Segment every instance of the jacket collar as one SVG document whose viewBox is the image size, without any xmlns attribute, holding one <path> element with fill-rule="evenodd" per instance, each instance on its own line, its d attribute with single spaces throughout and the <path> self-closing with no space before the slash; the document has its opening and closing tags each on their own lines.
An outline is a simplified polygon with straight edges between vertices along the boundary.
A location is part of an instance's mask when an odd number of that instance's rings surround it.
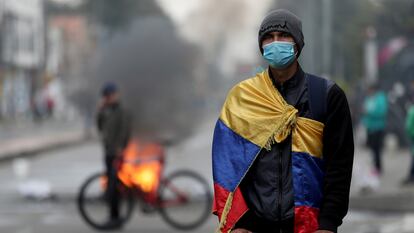
<svg viewBox="0 0 414 233">
<path fill-rule="evenodd" d="M 275 77 L 274 78 L 272 74 L 273 73 L 269 72 L 269 75 L 275 87 L 279 90 L 283 85 L 283 89 L 287 90 L 292 89 L 298 86 L 304 78 L 305 74 L 300 65 L 299 65 L 297 70 L 293 76 L 282 84 L 283 83 L 278 82 Z M 270 69 L 268 70 L 270 71 Z"/>
</svg>

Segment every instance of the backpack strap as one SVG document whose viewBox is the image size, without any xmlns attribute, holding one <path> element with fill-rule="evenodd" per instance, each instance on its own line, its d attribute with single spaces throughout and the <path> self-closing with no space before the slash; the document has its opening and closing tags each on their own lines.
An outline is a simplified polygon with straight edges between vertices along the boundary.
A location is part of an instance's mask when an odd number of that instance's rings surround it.
<svg viewBox="0 0 414 233">
<path fill-rule="evenodd" d="M 327 98 L 328 80 L 310 74 L 306 74 L 306 79 L 308 87 L 309 103 L 310 111 L 312 116 L 314 120 L 324 123 L 326 119 L 327 107 Z"/>
</svg>

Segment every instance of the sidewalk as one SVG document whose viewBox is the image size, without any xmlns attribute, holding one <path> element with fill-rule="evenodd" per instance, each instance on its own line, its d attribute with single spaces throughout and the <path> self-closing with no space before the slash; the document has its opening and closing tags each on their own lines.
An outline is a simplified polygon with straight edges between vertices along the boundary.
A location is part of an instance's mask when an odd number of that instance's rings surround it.
<svg viewBox="0 0 414 233">
<path fill-rule="evenodd" d="M 0 161 L 12 159 L 20 156 L 33 155 L 47 150 L 54 149 L 82 142 L 85 139 L 82 121 L 78 120 L 67 121 L 50 119 L 43 122 L 36 123 L 31 121 L 19 122 L 0 122 Z"/>
<path fill-rule="evenodd" d="M 365 141 L 357 136 L 356 139 L 354 168 L 351 189 L 350 208 L 354 210 L 361 210 L 385 212 L 403 212 L 414 211 L 414 186 L 401 186 L 401 182 L 405 177 L 409 168 L 411 156 L 408 149 L 398 149 L 392 139 L 388 138 L 384 149 L 383 158 L 384 173 L 382 177 L 378 188 L 370 192 L 361 192 L 361 188 L 360 184 L 363 177 L 369 176 L 371 169 L 371 156 L 370 151 L 361 143 Z M 82 121 L 61 122 L 54 120 L 37 124 L 31 122 L 27 122 L 23 124 L 0 124 L 0 161 L 8 160 L 22 156 L 33 155 L 46 151 L 76 144 L 84 142 L 86 138 L 84 132 Z M 214 125 L 214 121 L 208 119 L 193 137 L 171 148 L 168 148 L 168 166 L 166 170 L 166 174 L 178 169 L 187 169 L 196 170 L 211 183 L 211 138 Z"/>
<path fill-rule="evenodd" d="M 411 161 L 411 155 L 409 150 L 396 147 L 395 142 L 392 137 L 387 137 L 386 140 L 382 160 L 384 169 L 384 173 L 380 180 L 379 187 L 369 192 L 362 192 L 360 184 L 363 179 L 370 175 L 372 160 L 370 152 L 361 142 L 362 140 L 356 140 L 355 156 L 354 165 L 353 178 L 351 188 L 350 208 L 356 210 L 363 210 L 383 212 L 405 212 L 414 211 L 414 186 L 402 186 L 401 183 L 406 176 L 408 172 Z"/>
<path fill-rule="evenodd" d="M 396 146 L 395 140 L 391 137 L 387 137 L 386 143 L 383 154 L 383 159 L 384 173 L 381 179 L 379 187 L 371 192 L 361 192 L 360 182 L 362 177 L 370 174 L 372 161 L 370 151 L 363 145 L 364 139 L 356 137 L 354 168 L 351 188 L 350 209 L 355 210 L 386 212 L 414 212 L 414 186 L 401 186 L 401 182 L 405 177 L 409 169 L 411 156 L 408 149 L 401 149 Z M 206 120 L 193 136 L 180 144 L 168 149 L 167 166 L 166 174 L 177 169 L 186 169 L 195 170 L 208 180 L 212 185 L 211 156 L 211 143 L 213 131 L 216 119 L 212 118 Z"/>
<path fill-rule="evenodd" d="M 27 174 L 24 179 L 19 178 L 16 171 L 17 164 L 8 164 L 0 169 L 0 175 L 3 188 L 0 192 L 0 204 L 7 203 L 11 205 L 22 203 L 22 190 L 26 190 L 23 193 L 31 193 L 35 198 L 39 198 L 37 192 L 47 196 L 52 194 L 50 198 L 43 200 L 48 203 L 58 202 L 62 204 L 73 203 L 77 196 L 80 187 L 88 177 L 103 169 L 102 157 L 103 153 L 100 143 L 96 140 L 83 140 L 81 126 L 68 124 L 62 125 L 50 124 L 19 127 L 9 127 L 11 132 L 7 135 L 14 135 L 14 138 L 8 138 L 4 136 L 5 132 L 4 128 L 0 123 L 0 145 L 2 149 L 0 153 L 0 161 L 41 152 L 57 147 L 77 144 L 65 150 L 54 150 L 42 157 L 25 160 L 28 168 Z M 164 177 L 178 170 L 185 169 L 195 171 L 208 181 L 213 188 L 211 169 L 211 139 L 215 122 L 211 120 L 202 123 L 193 136 L 167 148 L 166 164 Z M 20 188 L 28 186 L 27 190 Z M 42 188 L 48 190 L 43 193 Z M 6 154 L 6 149 L 10 152 Z"/>
</svg>

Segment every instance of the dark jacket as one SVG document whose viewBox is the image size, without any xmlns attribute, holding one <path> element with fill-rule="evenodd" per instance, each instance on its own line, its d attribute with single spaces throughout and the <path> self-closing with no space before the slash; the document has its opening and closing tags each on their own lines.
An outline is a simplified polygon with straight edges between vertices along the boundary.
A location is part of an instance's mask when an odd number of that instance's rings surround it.
<svg viewBox="0 0 414 233">
<path fill-rule="evenodd" d="M 97 114 L 97 127 L 100 133 L 103 144 L 105 151 L 106 156 L 117 156 L 120 151 L 124 149 L 127 145 L 131 135 L 132 125 L 132 119 L 130 113 L 126 110 L 119 104 L 115 104 L 106 106 L 102 107 Z"/>
<path fill-rule="evenodd" d="M 329 81 L 325 91 L 326 105 L 326 110 L 322 119 L 317 119 L 310 109 L 308 86 L 304 72 L 299 68 L 295 75 L 282 85 L 272 80 L 275 86 L 287 102 L 299 110 L 299 116 L 321 121 L 325 124 L 323 138 L 323 150 L 325 170 L 323 193 L 324 198 L 320 209 L 319 222 L 320 229 L 336 231 L 348 209 L 348 202 L 353 160 L 353 139 L 351 118 L 345 94 L 337 85 Z M 272 221 L 283 221 L 294 217 L 294 197 L 292 175 L 292 140 L 290 136 L 284 141 L 273 145 L 270 151 L 263 149 L 258 156 L 240 186 L 250 210 L 257 217 Z"/>
</svg>

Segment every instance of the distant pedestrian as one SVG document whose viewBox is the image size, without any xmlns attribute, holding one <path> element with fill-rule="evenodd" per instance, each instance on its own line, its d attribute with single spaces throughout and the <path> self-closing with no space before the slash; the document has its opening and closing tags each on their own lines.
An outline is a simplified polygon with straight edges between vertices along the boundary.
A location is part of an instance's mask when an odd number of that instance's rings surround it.
<svg viewBox="0 0 414 233">
<path fill-rule="evenodd" d="M 414 184 L 414 103 L 414 98 L 413 93 L 414 95 L 414 80 L 411 84 L 411 92 L 409 93 L 410 97 L 412 103 L 408 111 L 405 124 L 406 133 L 410 140 L 411 144 L 410 153 L 411 151 L 411 163 L 407 177 L 403 180 L 403 185 L 409 185 Z"/>
<path fill-rule="evenodd" d="M 115 83 L 106 83 L 102 89 L 102 101 L 98 107 L 97 122 L 97 127 L 100 133 L 105 153 L 105 158 L 106 174 L 108 179 L 107 194 L 109 209 L 109 213 L 108 228 L 114 228 L 120 226 L 119 221 L 119 194 L 117 188 L 118 179 L 117 176 L 117 171 L 114 165 L 115 160 L 121 156 L 129 141 L 131 133 L 131 118 L 129 114 L 121 105 L 119 97 L 119 92 Z"/>
<path fill-rule="evenodd" d="M 374 167 L 372 172 L 374 176 L 378 177 L 382 174 L 383 170 L 381 154 L 384 142 L 385 130 L 386 126 L 387 112 L 388 107 L 387 98 L 385 93 L 379 89 L 377 84 L 372 84 L 368 89 L 368 95 L 364 102 L 362 124 L 366 127 L 367 133 L 367 146 L 371 149 L 373 157 Z"/>
</svg>

